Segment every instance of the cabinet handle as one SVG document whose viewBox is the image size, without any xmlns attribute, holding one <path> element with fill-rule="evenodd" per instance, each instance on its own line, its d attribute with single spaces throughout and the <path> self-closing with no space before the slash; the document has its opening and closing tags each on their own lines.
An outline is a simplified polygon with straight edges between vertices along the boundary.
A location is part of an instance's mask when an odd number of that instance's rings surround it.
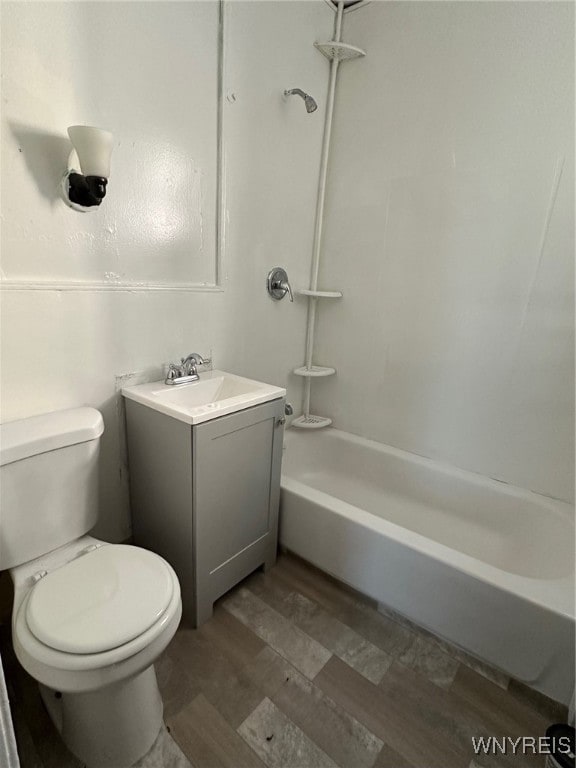
<svg viewBox="0 0 576 768">
<path fill-rule="evenodd" d="M 281 426 L 285 424 L 286 420 L 285 416 L 281 416 L 281 417 L 277 419 L 276 426 Z"/>
</svg>

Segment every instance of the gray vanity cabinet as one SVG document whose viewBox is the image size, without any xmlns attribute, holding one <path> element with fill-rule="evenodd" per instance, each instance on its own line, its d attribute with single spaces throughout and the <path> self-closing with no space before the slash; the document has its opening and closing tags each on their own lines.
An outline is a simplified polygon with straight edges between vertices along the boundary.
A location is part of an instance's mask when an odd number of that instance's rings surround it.
<svg viewBox="0 0 576 768">
<path fill-rule="evenodd" d="M 135 544 L 156 551 L 173 566 L 180 580 L 185 618 L 197 627 L 211 617 L 213 602 L 259 566 L 271 567 L 276 559 L 284 412 L 284 399 L 275 400 L 192 426 L 126 398 L 126 406 L 132 523 Z"/>
</svg>

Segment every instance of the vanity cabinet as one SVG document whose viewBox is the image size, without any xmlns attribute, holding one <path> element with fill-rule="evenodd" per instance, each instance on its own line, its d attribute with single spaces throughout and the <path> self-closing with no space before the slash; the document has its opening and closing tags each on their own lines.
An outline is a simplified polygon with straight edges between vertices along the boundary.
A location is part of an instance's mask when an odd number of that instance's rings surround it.
<svg viewBox="0 0 576 768">
<path fill-rule="evenodd" d="M 125 399 L 126 412 L 132 520 L 134 543 L 162 555 L 174 568 L 180 580 L 185 620 L 197 627 L 211 617 L 214 601 L 260 566 L 271 567 L 276 559 L 284 412 L 284 399 L 280 398 L 195 425 L 190 425 L 132 400 Z"/>
</svg>

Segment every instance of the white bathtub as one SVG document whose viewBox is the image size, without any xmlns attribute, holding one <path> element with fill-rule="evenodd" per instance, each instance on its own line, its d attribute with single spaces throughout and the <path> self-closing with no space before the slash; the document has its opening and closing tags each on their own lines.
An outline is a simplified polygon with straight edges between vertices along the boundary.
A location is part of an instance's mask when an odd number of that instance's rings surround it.
<svg viewBox="0 0 576 768">
<path fill-rule="evenodd" d="M 525 683 L 566 704 L 570 701 L 574 684 L 575 620 L 574 573 L 574 508 L 567 504 L 328 427 L 320 431 L 287 430 L 283 463 L 280 530 L 280 544 L 332 575 Z"/>
</svg>

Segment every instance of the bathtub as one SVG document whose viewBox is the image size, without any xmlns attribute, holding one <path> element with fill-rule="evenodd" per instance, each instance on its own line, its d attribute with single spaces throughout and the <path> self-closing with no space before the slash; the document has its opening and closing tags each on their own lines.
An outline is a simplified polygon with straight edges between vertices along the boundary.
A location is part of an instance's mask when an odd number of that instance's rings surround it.
<svg viewBox="0 0 576 768">
<path fill-rule="evenodd" d="M 280 533 L 281 545 L 365 594 L 528 685 L 563 703 L 569 703 L 574 685 L 575 621 L 574 573 L 574 508 L 568 504 L 331 428 L 316 431 L 286 430 L 282 477 Z"/>
</svg>

